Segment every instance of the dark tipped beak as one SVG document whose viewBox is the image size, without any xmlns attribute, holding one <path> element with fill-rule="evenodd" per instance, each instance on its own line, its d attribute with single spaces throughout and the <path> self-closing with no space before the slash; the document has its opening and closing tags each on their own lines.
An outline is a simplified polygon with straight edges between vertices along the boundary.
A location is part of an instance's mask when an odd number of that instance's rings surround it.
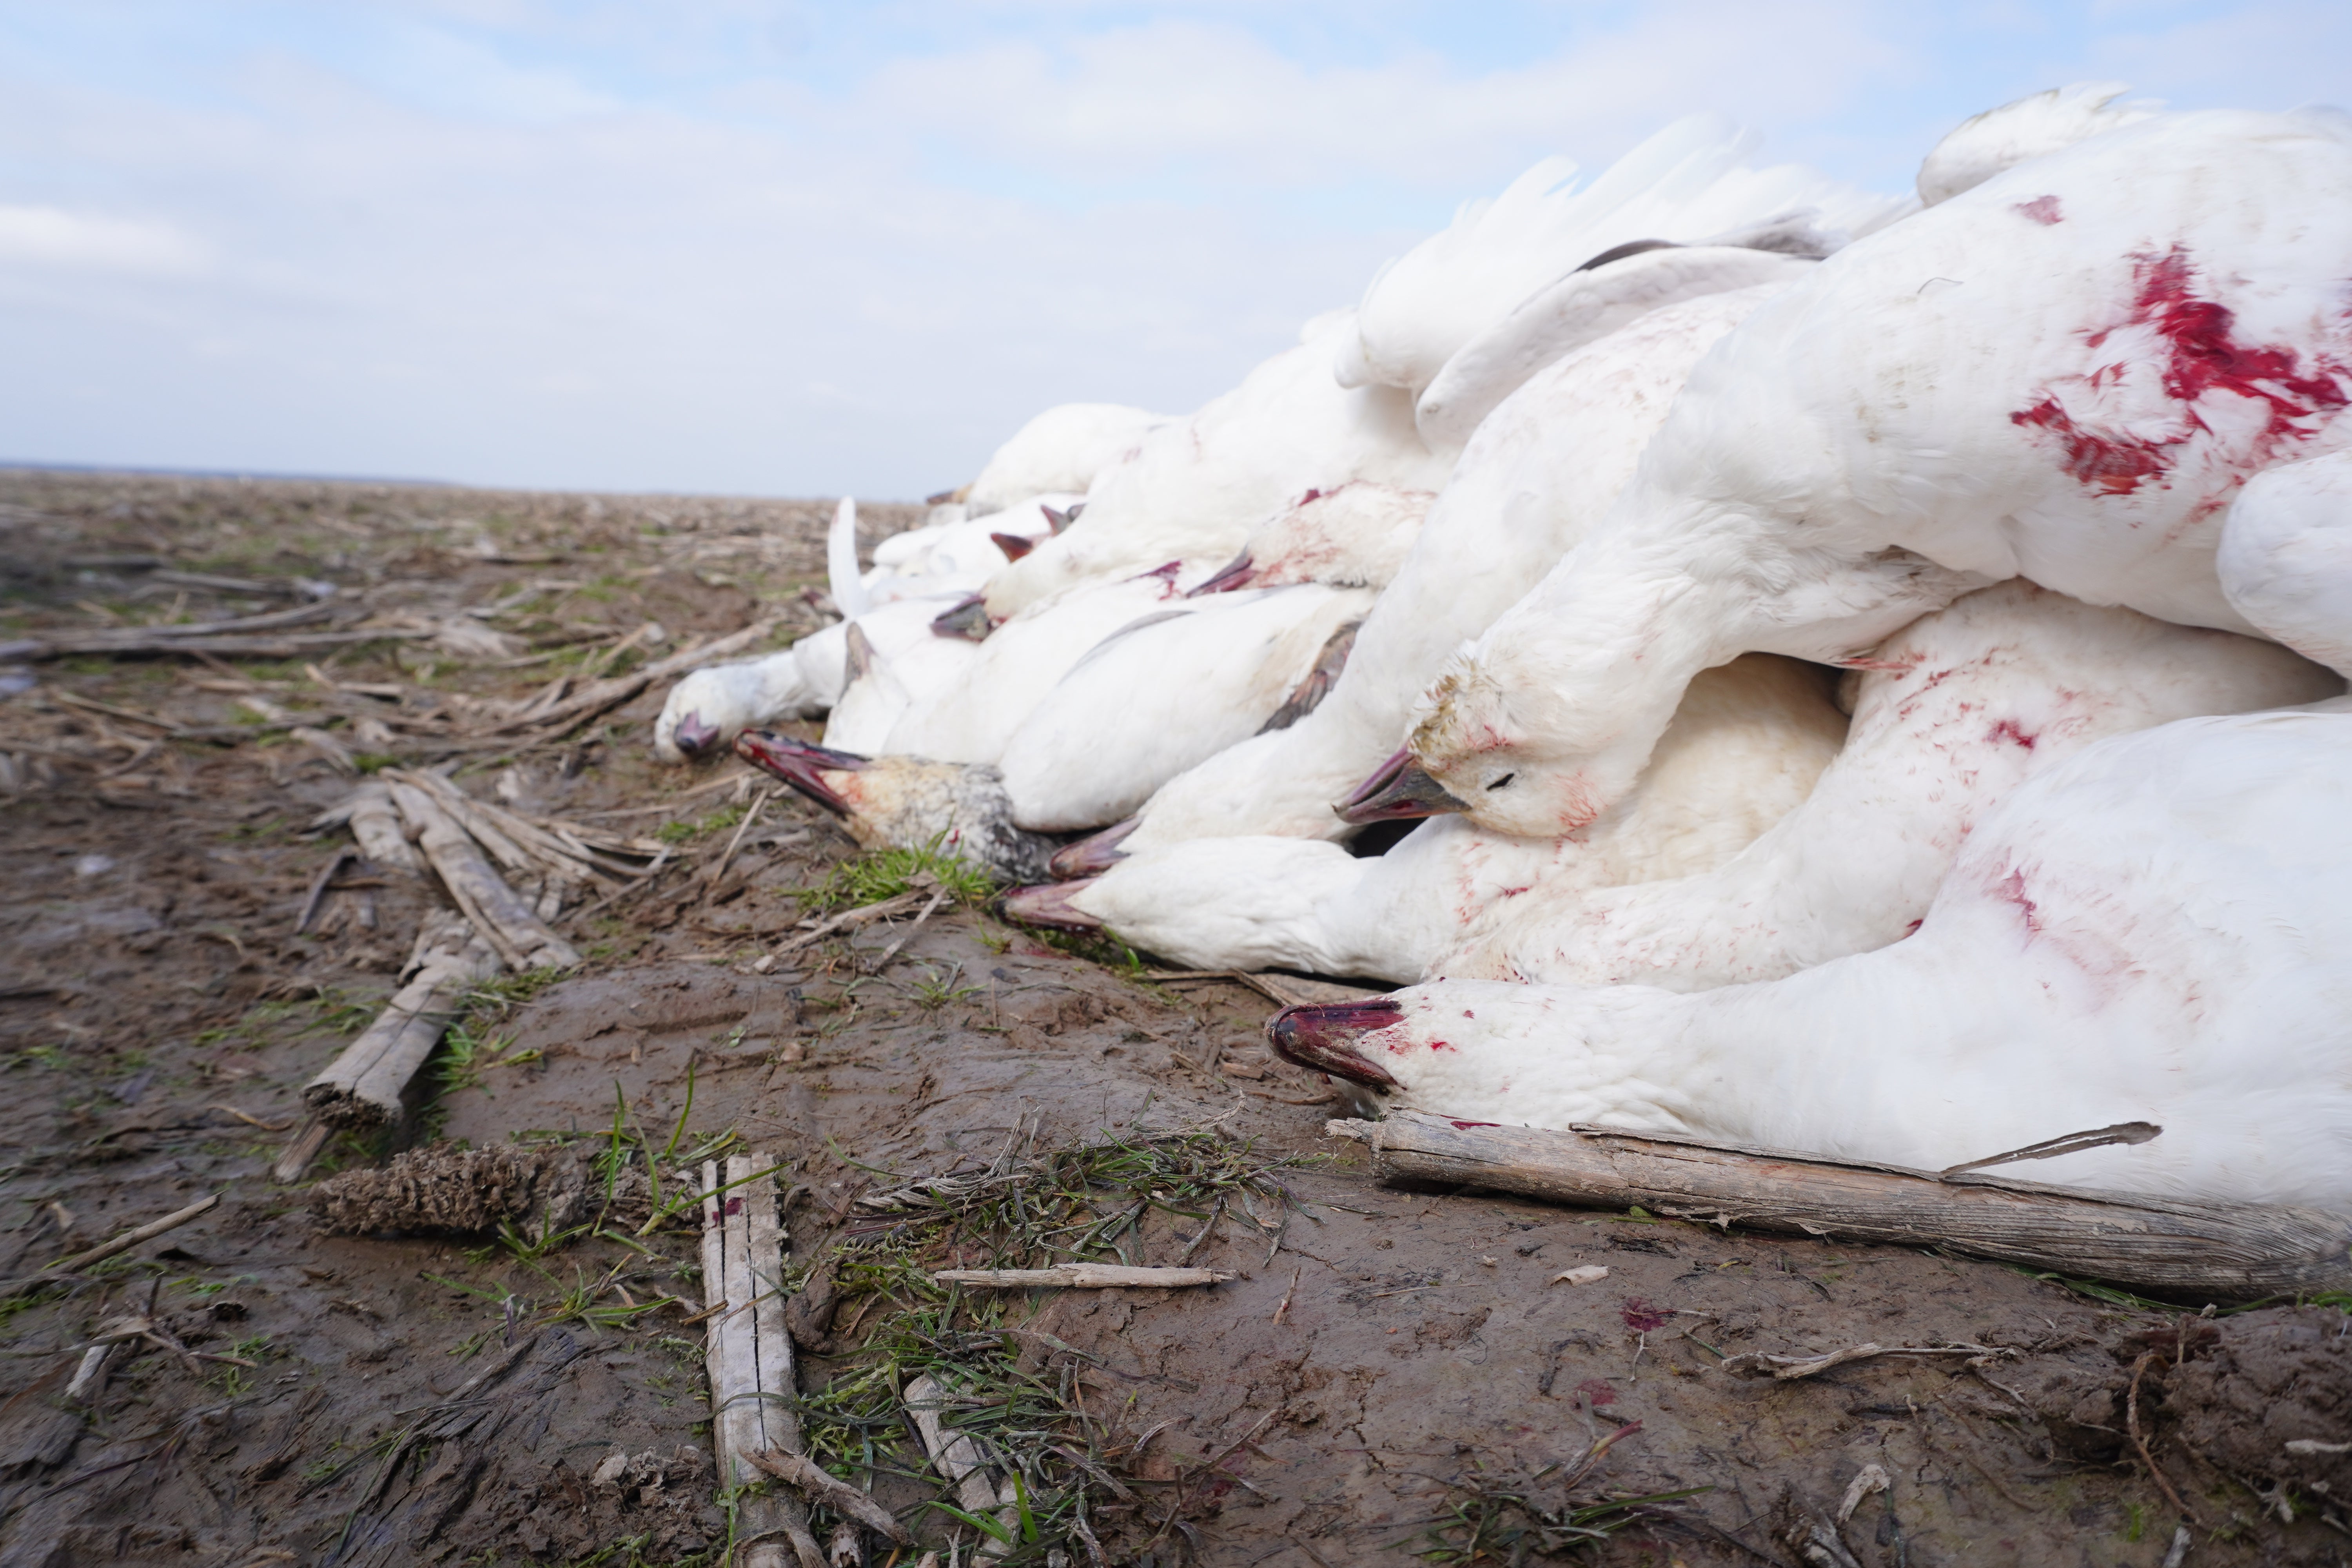
<svg viewBox="0 0 2352 1568">
<path fill-rule="evenodd" d="M 673 736 L 673 742 L 678 751 L 690 757 L 698 757 L 720 739 L 718 726 L 704 723 L 698 710 L 692 710 L 681 717 Z"/>
<path fill-rule="evenodd" d="M 1035 542 L 1023 536 L 1001 532 L 991 532 L 990 537 L 1009 561 L 1018 561 L 1035 549 Z"/>
<path fill-rule="evenodd" d="M 838 816 L 852 816 L 852 805 L 825 783 L 823 775 L 829 772 L 852 772 L 864 768 L 870 759 L 803 742 L 769 731 L 747 731 L 738 736 L 733 749 L 742 760 L 778 779 L 806 798 Z"/>
<path fill-rule="evenodd" d="M 1245 550 L 1227 565 L 1187 592 L 1186 597 L 1195 597 L 1238 589 L 1245 585 L 1255 574 L 1251 553 Z"/>
<path fill-rule="evenodd" d="M 1269 1044 L 1277 1055 L 1297 1065 L 1336 1076 L 1360 1085 L 1391 1089 L 1400 1086 L 1389 1073 L 1352 1047 L 1353 1038 L 1402 1022 L 1403 1007 L 1391 999 L 1382 998 L 1361 1002 L 1287 1007 L 1274 1016 L 1265 1026 Z"/>
<path fill-rule="evenodd" d="M 1093 878 L 1012 889 L 1001 897 L 1000 906 L 1007 918 L 1024 924 L 1088 933 L 1103 931 L 1104 922 L 1074 907 L 1069 900 L 1093 884 Z"/>
<path fill-rule="evenodd" d="M 1131 817 L 1064 847 L 1049 858 L 1049 869 L 1055 878 L 1065 880 L 1097 876 L 1128 857 L 1116 847 L 1139 828 L 1140 818 Z"/>
<path fill-rule="evenodd" d="M 962 637 L 975 642 L 984 640 L 994 626 L 985 608 L 982 595 L 974 594 L 930 621 L 930 629 L 934 635 L 951 637 Z"/>
<path fill-rule="evenodd" d="M 1415 818 L 1468 811 L 1468 805 L 1449 793 L 1423 770 L 1409 751 L 1400 750 L 1334 809 L 1343 821 L 1355 826 L 1381 821 Z"/>
</svg>

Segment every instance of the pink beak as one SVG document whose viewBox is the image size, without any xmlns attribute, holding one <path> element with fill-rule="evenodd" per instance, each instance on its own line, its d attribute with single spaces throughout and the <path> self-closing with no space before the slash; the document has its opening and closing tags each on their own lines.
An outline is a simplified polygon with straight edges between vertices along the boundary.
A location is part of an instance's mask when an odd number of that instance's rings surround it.
<svg viewBox="0 0 2352 1568">
<path fill-rule="evenodd" d="M 1297 1065 L 1336 1076 L 1361 1085 L 1391 1089 L 1399 1087 L 1396 1079 L 1349 1043 L 1355 1037 L 1396 1025 L 1404 1017 L 1402 1006 L 1389 997 L 1359 1002 L 1288 1007 L 1276 1014 L 1265 1026 L 1269 1044 L 1277 1055 Z"/>
</svg>

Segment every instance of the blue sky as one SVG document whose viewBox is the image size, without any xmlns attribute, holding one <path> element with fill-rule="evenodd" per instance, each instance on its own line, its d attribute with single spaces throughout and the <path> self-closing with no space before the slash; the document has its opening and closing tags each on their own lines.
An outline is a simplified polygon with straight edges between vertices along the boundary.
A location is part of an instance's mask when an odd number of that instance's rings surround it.
<svg viewBox="0 0 2352 1568">
<path fill-rule="evenodd" d="M 1053 402 L 1101 398 L 1182 412 L 1231 384 L 1318 311 L 1353 300 L 1380 263 L 1545 154 L 1565 152 L 1592 170 L 1677 114 L 1717 109 L 1766 134 L 1765 154 L 1898 192 L 1934 138 L 1967 114 L 2052 84 L 2105 77 L 2180 107 L 2352 104 L 2352 5 L 2105 0 L 2095 4 L 1591 3 L 1336 0 L 1152 5 L 1069 0 L 882 0 L 859 5 L 761 0 L 0 0 L 0 459 L 415 477 L 530 486 L 907 497 L 961 482 L 1028 414 Z"/>
</svg>

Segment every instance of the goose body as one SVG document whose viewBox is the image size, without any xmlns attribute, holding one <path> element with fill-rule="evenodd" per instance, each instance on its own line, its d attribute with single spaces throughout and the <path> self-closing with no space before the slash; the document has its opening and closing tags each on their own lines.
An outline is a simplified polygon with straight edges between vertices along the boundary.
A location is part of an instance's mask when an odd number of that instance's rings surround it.
<svg viewBox="0 0 2352 1568">
<path fill-rule="evenodd" d="M 1168 416 L 1129 406 L 1105 404 L 1073 404 L 1054 406 L 1033 417 L 992 456 L 982 471 L 960 495 L 970 517 L 976 520 L 1007 510 L 1035 496 L 1086 491 L 1097 474 L 1130 456 L 1152 430 L 1170 422 Z"/>
<path fill-rule="evenodd" d="M 2015 580 L 1969 595 L 1895 635 L 1846 679 L 1853 686 L 1853 721 L 1845 744 L 1805 799 L 1734 856 L 1691 877 L 1594 889 L 1538 883 L 1523 898 L 1490 907 L 1428 972 L 1451 976 L 1581 984 L 1633 983 L 1685 991 L 1772 978 L 1900 941 L 1921 919 L 1979 817 L 2026 779 L 2104 739 L 2191 717 L 2243 712 L 2337 697 L 2342 683 L 2329 672 L 2270 642 L 2156 621 L 2126 609 L 2092 607 Z"/>
<path fill-rule="evenodd" d="M 1429 778 L 1497 831 L 1559 834 L 1593 817 L 1632 783 L 1689 675 L 1744 650 L 1836 661 L 1985 582 L 2021 575 L 2091 604 L 2122 604 L 2160 619 L 2243 633 L 2256 629 L 2224 597 L 2213 562 L 2222 516 L 2242 481 L 2264 468 L 2352 445 L 2352 123 L 2333 115 L 2217 112 L 2157 117 L 2023 163 L 1840 253 L 1757 310 L 1700 365 L 1611 513 L 1550 577 L 1444 668 L 1417 709 L 1411 748 Z"/>
<path fill-rule="evenodd" d="M 1328 492 L 1312 491 L 1253 528 L 1241 553 L 1215 574 L 1189 590 L 1196 595 L 1313 583 L 1345 588 L 1384 589 L 1401 570 L 1436 497 L 1433 491 L 1403 489 L 1367 480 L 1353 480 Z"/>
<path fill-rule="evenodd" d="M 1061 679 L 1096 646 L 1137 619 L 1170 609 L 1182 602 L 1174 584 L 1180 563 L 1171 562 L 1166 568 L 1115 582 L 1084 584 L 1032 605 L 976 645 L 960 638 L 936 637 L 937 643 L 959 642 L 969 653 L 959 658 L 956 679 L 918 693 L 874 751 L 916 756 L 938 763 L 995 763 L 1012 735 Z"/>
<path fill-rule="evenodd" d="M 1058 535 L 994 574 L 985 588 L 988 614 L 1000 620 L 1079 583 L 1123 577 L 1173 559 L 1223 563 L 1241 549 L 1252 527 L 1312 491 L 1329 492 L 1352 480 L 1368 480 L 1409 490 L 1438 489 L 1452 458 L 1430 452 L 1414 426 L 1410 397 L 1393 388 L 1343 389 L 1330 379 L 1328 338 L 1339 326 L 1328 316 L 1310 324 L 1310 339 L 1255 367 L 1241 384 L 1188 417 L 1150 429 L 1130 456 L 1098 473 L 1088 490 L 1085 512 Z"/>
<path fill-rule="evenodd" d="M 2114 82 L 2078 83 L 2033 94 L 1970 118 L 1942 139 L 1923 161 L 1916 184 L 1922 203 L 1932 207 L 2027 160 L 2057 152 L 2095 135 L 2151 119 L 2160 106 L 2147 102 L 2117 103 L 2127 86 Z"/>
<path fill-rule="evenodd" d="M 1147 805 L 1127 846 L 1130 852 L 1199 837 L 1265 835 L 1327 838 L 1349 832 L 1331 805 L 1403 738 L 1412 699 L 1463 639 L 1473 636 L 1535 584 L 1609 508 L 1699 357 L 1771 293 L 1769 287 L 1700 299 L 1655 312 L 1540 371 L 1483 422 L 1432 507 L 1401 570 L 1369 614 L 1343 673 L 1317 711 L 1285 731 L 1247 741 L 1171 781 Z"/>
<path fill-rule="evenodd" d="M 1498 404 L 1545 365 L 1659 309 L 1691 299 L 1794 281 L 1808 272 L 1814 258 L 1736 246 L 1675 246 L 1638 252 L 1597 267 L 1581 268 L 1536 292 L 1453 354 L 1420 395 L 1415 406 L 1416 426 L 1432 447 L 1464 447 L 1477 426 Z"/>
<path fill-rule="evenodd" d="M 2095 1148 L 2035 1164 L 2032 1178 L 2067 1185 L 2248 1203 L 2352 1204 L 2352 970 L 2340 961 L 2352 939 L 2352 714 L 2291 712 L 2191 720 L 2101 742 L 2024 783 L 1979 824 L 1915 936 L 1772 982 L 1684 994 L 1644 986 L 1532 986 L 1448 980 L 1399 993 L 1391 1008 L 1290 1009 L 1269 1027 L 1284 1054 L 1384 1090 L 1389 1103 L 1465 1119 L 1549 1127 L 1601 1122 L 1936 1170 L 2084 1129 L 2144 1120 L 2164 1130 L 2145 1144 Z"/>
<path fill-rule="evenodd" d="M 1902 204 L 1874 197 L 1799 165 L 1756 169 L 1748 161 L 1756 140 L 1719 116 L 1693 115 L 1664 127 L 1580 188 L 1573 162 L 1557 157 L 1538 163 L 1494 199 L 1465 204 L 1451 226 L 1382 268 L 1334 341 L 1334 373 L 1346 386 L 1391 385 L 1419 395 L 1454 355 L 1536 293 L 1613 247 L 1642 241 L 1694 242 L 1730 230 L 1751 229 L 1801 211 L 1814 217 L 1827 248 L 1894 216 Z"/>
<path fill-rule="evenodd" d="M 998 761 L 1017 825 L 1034 831 L 1097 828 L 1130 814 L 1168 779 L 1260 731 L 1307 679 L 1335 635 L 1360 621 L 1374 597 L 1369 590 L 1331 588 L 1312 583 L 1220 595 L 1190 601 L 1130 624 L 1098 643 L 1057 681 L 1012 734 Z"/>
<path fill-rule="evenodd" d="M 1129 945 L 1201 968 L 1283 968 L 1408 982 L 1423 978 L 1484 914 L 1528 898 L 1690 875 L 1718 866 L 1804 799 L 1846 731 L 1818 669 L 1769 656 L 1739 660 L 1696 679 L 1640 787 L 1618 810 L 1572 837 L 1545 842 L 1489 834 L 1454 817 L 1425 823 L 1380 858 L 1354 858 L 1343 846 L 1316 839 L 1268 837 L 1201 838 L 1132 855 L 1094 879 L 1022 890 L 1007 897 L 1007 912 L 1059 925 L 1108 930 Z"/>
<path fill-rule="evenodd" d="M 1062 515 L 1083 501 L 1083 493 L 1052 492 L 1028 495 L 983 518 L 932 523 L 907 531 L 880 542 L 871 552 L 873 567 L 862 575 L 862 585 L 869 605 L 903 598 L 935 597 L 944 594 L 967 595 L 978 591 L 1008 557 L 1005 538 L 1034 545 L 1052 536 L 1055 528 L 1048 511 Z"/>
<path fill-rule="evenodd" d="M 848 680 L 848 621 L 833 624 L 774 654 L 707 667 L 682 677 L 671 689 L 655 725 L 655 751 L 660 761 L 675 763 L 722 750 L 741 731 L 783 719 L 812 718 L 826 713 L 841 700 Z M 951 593 L 932 597 L 890 601 L 859 616 L 856 623 L 873 649 L 887 658 L 930 638 L 929 622 L 961 596 Z"/>
<path fill-rule="evenodd" d="M 2268 636 L 2352 679 L 2352 449 L 2339 451 L 2265 470 L 2250 480 L 2231 508 L 2216 561 L 2221 586 L 2231 605 Z"/>
</svg>

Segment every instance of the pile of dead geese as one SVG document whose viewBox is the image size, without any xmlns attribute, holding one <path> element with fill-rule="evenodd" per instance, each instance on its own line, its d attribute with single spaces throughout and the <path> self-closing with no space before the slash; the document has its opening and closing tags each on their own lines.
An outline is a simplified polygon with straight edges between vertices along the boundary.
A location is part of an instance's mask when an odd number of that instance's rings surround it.
<svg viewBox="0 0 2352 1568">
<path fill-rule="evenodd" d="M 1757 167 L 1738 131 L 1707 118 L 1673 124 L 1588 184 L 1549 161 L 1380 271 L 1364 294 L 1189 417 L 1093 405 L 1049 410 L 861 574 L 848 502 L 830 540 L 836 624 L 778 656 L 693 672 L 671 690 L 655 741 L 667 759 L 735 752 L 836 813 L 866 845 L 944 845 L 997 875 L 1019 920 L 1095 931 L 1191 968 L 1291 970 L 1404 984 L 1390 997 L 1279 1016 L 1276 1047 L 1401 1108 L 1538 1128 L 1607 1123 L 1931 1169 L 2075 1128 L 2148 1122 L 2163 1135 L 2067 1153 L 2034 1173 L 2075 1188 L 2352 1207 L 2352 121 L 2336 113 L 2167 112 L 2104 83 L 2051 91 L 1978 116 L 1927 154 L 1913 199 L 1876 198 L 1797 166 Z M 761 727 L 827 713 L 821 748 Z"/>
</svg>

